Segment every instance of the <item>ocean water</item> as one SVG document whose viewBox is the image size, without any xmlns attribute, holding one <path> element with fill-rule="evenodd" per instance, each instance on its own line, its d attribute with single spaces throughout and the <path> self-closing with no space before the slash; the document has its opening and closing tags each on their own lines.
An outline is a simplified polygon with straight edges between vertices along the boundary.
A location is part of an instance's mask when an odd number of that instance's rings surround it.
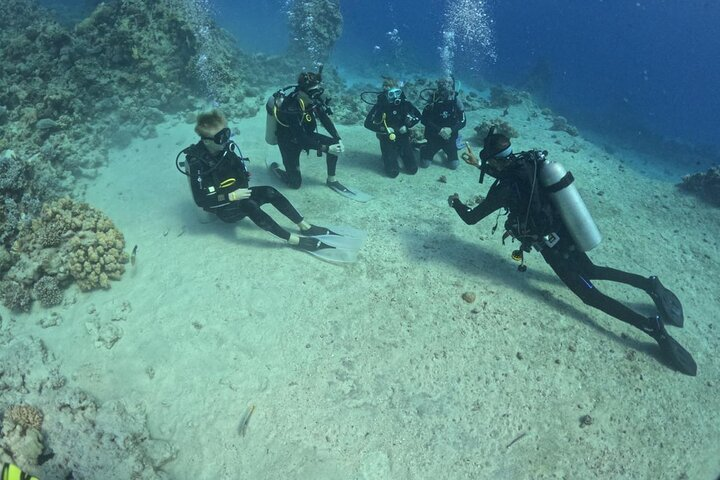
<svg viewBox="0 0 720 480">
<path fill-rule="evenodd" d="M 458 30 L 453 72 L 470 82 L 477 79 L 522 87 L 533 72 L 539 71 L 546 76 L 540 92 L 551 106 L 577 123 L 599 130 L 629 137 L 645 134 L 653 134 L 693 145 L 718 147 L 717 113 L 720 108 L 720 95 L 714 85 L 720 84 L 720 69 L 714 27 L 720 20 L 720 3 L 708 1 L 686 2 L 679 0 L 648 1 L 592 0 L 583 3 L 558 0 L 544 0 L 536 2 L 508 1 L 397 0 L 393 1 L 345 1 L 340 3 L 344 19 L 344 33 L 334 52 L 333 61 L 339 64 L 366 63 L 385 73 L 439 72 L 443 70 L 441 49 L 444 45 L 443 34 L 455 21 L 463 26 Z M 288 39 L 283 29 L 284 1 L 271 0 L 245 5 L 241 2 L 219 1 L 214 3 L 221 24 L 234 33 L 244 47 L 255 51 L 280 52 Z M 460 34 L 471 36 L 486 35 L 492 38 L 492 52 L 478 44 L 461 41 Z M 487 26 L 475 22 L 478 7 L 487 14 Z M 392 72 L 398 65 L 397 58 L 406 59 L 403 72 Z"/>
<path fill-rule="evenodd" d="M 302 155 L 303 187 L 287 189 L 265 166 L 281 160 L 277 147 L 265 144 L 266 112 L 240 115 L 266 99 L 251 98 L 249 105 L 215 103 L 229 113 L 235 140 L 248 159 L 252 185 L 274 185 L 311 223 L 352 227 L 368 234 L 355 262 L 340 266 L 296 250 L 246 220 L 229 225 L 199 210 L 193 202 L 187 179 L 175 171 L 175 154 L 197 140 L 193 122 L 209 91 L 225 78 L 212 69 L 199 79 L 196 108 L 168 109 L 153 106 L 152 134 L 138 135 L 120 108 L 106 112 L 113 124 L 104 134 L 113 139 L 114 129 L 134 132 L 108 150 L 106 159 L 76 177 L 73 195 L 103 211 L 123 233 L 132 262 L 110 289 L 84 292 L 71 285 L 60 305 L 18 313 L 0 307 L 0 463 L 11 460 L 40 478 L 376 480 L 457 479 L 604 479 L 715 480 L 720 472 L 720 324 L 720 261 L 720 219 L 717 208 L 677 190 L 681 176 L 719 164 L 716 112 L 720 111 L 720 59 L 713 31 L 720 22 L 720 4 L 714 2 L 626 1 L 339 0 L 344 29 L 325 65 L 336 69 L 347 85 L 369 82 L 379 87 L 383 74 L 411 82 L 453 74 L 464 90 L 485 99 L 496 85 L 531 92 L 519 106 L 471 110 L 463 135 L 477 152 L 483 143 L 472 130 L 484 120 L 506 120 L 518 130 L 515 149 L 543 148 L 570 170 L 604 238 L 590 254 L 593 261 L 646 276 L 657 275 L 683 300 L 685 327 L 667 329 L 699 363 L 696 378 L 672 370 L 647 335 L 586 305 L 561 283 L 537 251 L 525 254 L 526 272 L 510 257 L 517 244 L 501 238 L 503 217 L 492 215 L 476 225 L 465 225 L 446 204 L 452 193 L 471 203 L 487 194 L 491 179 L 479 185 L 477 171 L 465 165 L 453 171 L 439 157 L 425 170 L 391 179 L 384 175 L 377 138 L 361 124 L 337 124 L 347 149 L 338 163 L 338 179 L 373 196 L 359 203 L 326 188 L 325 159 Z M 203 27 L 214 21 L 229 32 L 243 52 L 282 56 L 288 47 L 287 11 L 299 0 L 177 0 L 198 15 L 196 39 L 210 39 Z M 92 13 L 100 1 L 41 0 L 71 28 Z M 647 316 L 656 312 L 644 292 L 603 283 L 601 290 Z M 10 405 L 31 405 L 44 413 L 39 431 L 13 426 Z M 579 128 L 579 135 L 550 129 L 555 114 Z M 263 209 L 292 233 L 296 226 L 268 205 Z M 21 146 L 35 160 L 49 154 L 37 145 Z M 313 50 L 298 61 L 314 69 Z M 81 150 L 88 146 L 76 136 L 67 140 Z M 197 75 L 198 64 L 188 66 L 187 77 Z M 257 75 L 277 78 L 271 67 Z"/>
</svg>

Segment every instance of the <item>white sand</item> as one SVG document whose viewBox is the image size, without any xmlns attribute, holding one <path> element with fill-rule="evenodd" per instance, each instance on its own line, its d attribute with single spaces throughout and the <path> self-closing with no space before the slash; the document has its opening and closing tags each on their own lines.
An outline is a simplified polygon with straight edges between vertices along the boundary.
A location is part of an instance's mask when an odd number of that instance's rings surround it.
<svg viewBox="0 0 720 480">
<path fill-rule="evenodd" d="M 176 445 L 179 457 L 165 467 L 170 479 L 477 479 L 606 478 L 711 479 L 720 472 L 720 368 L 714 354 L 719 345 L 718 212 L 676 192 L 677 171 L 662 171 L 653 161 L 626 151 L 610 156 L 588 143 L 548 129 L 541 119 L 532 124 L 516 108 L 508 119 L 524 136 L 514 141 L 515 149 L 543 148 L 573 171 L 606 240 L 591 256 L 598 263 L 660 277 L 685 302 L 686 327 L 669 331 L 695 356 L 700 371 L 696 379 L 678 374 L 659 361 L 657 346 L 647 335 L 584 305 L 555 278 L 538 253 L 527 255 L 528 271 L 520 274 L 509 256 L 513 246 L 500 244 L 501 229 L 492 237 L 493 215 L 476 226 L 466 226 L 446 204 L 447 196 L 458 191 L 463 199 L 485 192 L 492 180 L 478 187 L 476 171 L 464 166 L 454 173 L 436 164 L 414 176 L 383 177 L 376 138 L 361 127 L 338 127 L 350 152 L 339 160 L 338 179 L 376 196 L 369 204 L 356 203 L 325 188 L 325 161 L 312 155 L 301 159 L 305 185 L 298 192 L 279 187 L 312 223 L 354 226 L 370 234 L 358 262 L 343 268 L 289 248 L 245 219 L 235 227 L 217 222 L 201 224 L 185 178 L 174 170 L 174 154 L 194 141 L 191 125 L 172 121 L 158 129 L 161 136 L 112 154 L 110 165 L 88 186 L 86 200 L 110 216 L 126 236 L 129 251 L 138 244 L 137 262 L 112 289 L 88 294 L 70 290 L 73 301 L 55 310 L 64 318 L 59 326 L 42 329 L 36 322 L 50 313 L 37 307 L 30 316 L 16 315 L 15 334 L 42 337 L 72 383 L 105 402 L 117 400 L 145 406 L 151 435 Z M 266 154 L 280 156 L 263 142 L 264 117 L 240 121 L 238 143 L 250 158 L 254 185 L 274 183 L 263 167 Z M 604 290 L 649 312 L 645 294 L 600 284 Z M 122 335 L 111 349 L 96 343 L 98 329 Z M 243 438 L 237 430 L 248 406 L 257 406 Z M 562 147 L 577 143 L 583 148 L 579 154 L 562 153 Z M 466 136 L 482 117 L 471 113 Z M 469 305 L 460 296 L 468 290 L 478 297 Z M 289 228 L 295 227 L 269 207 L 267 211 Z M 593 424 L 580 428 L 581 416 L 592 415 Z"/>
</svg>

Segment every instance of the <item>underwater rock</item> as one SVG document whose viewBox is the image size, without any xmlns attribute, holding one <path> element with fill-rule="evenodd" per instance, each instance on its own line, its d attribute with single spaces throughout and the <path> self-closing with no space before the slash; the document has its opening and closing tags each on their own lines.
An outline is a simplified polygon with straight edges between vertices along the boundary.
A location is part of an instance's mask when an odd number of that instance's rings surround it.
<svg viewBox="0 0 720 480">
<path fill-rule="evenodd" d="M 322 63 L 328 59 L 335 43 L 342 33 L 343 18 L 340 11 L 339 0 L 305 0 L 291 3 L 288 13 L 289 43 L 288 56 L 299 64 L 304 65 L 309 60 Z"/>
<path fill-rule="evenodd" d="M 706 172 L 687 175 L 682 178 L 682 182 L 677 185 L 680 189 L 694 194 L 708 203 L 712 205 L 720 207 L 720 165 L 711 168 Z"/>
<path fill-rule="evenodd" d="M 554 122 L 548 130 L 557 131 L 563 131 L 567 133 L 572 136 L 578 136 L 579 134 L 577 128 L 569 124 L 566 118 L 562 116 L 554 116 L 552 120 Z"/>
<path fill-rule="evenodd" d="M 51 130 L 59 128 L 60 124 L 54 120 L 47 118 L 43 118 L 38 120 L 35 125 L 38 130 Z"/>
<path fill-rule="evenodd" d="M 506 109 L 514 105 L 518 105 L 522 103 L 524 99 L 528 97 L 527 93 L 518 91 L 508 88 L 500 86 L 494 86 L 490 88 L 490 93 L 489 104 L 491 108 L 501 108 Z"/>
</svg>

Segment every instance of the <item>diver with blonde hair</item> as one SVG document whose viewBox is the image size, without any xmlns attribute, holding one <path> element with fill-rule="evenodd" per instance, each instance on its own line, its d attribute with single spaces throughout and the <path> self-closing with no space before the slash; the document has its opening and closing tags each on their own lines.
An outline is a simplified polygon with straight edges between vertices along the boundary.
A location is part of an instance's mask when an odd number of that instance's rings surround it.
<svg viewBox="0 0 720 480">
<path fill-rule="evenodd" d="M 259 227 L 284 240 L 291 245 L 331 261 L 350 261 L 341 259 L 352 258 L 362 242 L 350 242 L 341 232 L 308 223 L 284 195 L 271 186 L 249 186 L 250 174 L 245 164 L 248 159 L 242 155 L 238 146 L 231 138 L 232 133 L 224 114 L 217 109 L 198 115 L 195 131 L 200 137 L 199 142 L 184 149 L 176 156 L 176 168 L 188 178 L 194 201 L 201 208 L 228 223 L 235 223 L 247 217 Z M 301 236 L 291 233 L 282 227 L 260 207 L 268 203 L 298 226 Z M 185 162 L 179 163 L 179 157 L 185 154 Z"/>
</svg>

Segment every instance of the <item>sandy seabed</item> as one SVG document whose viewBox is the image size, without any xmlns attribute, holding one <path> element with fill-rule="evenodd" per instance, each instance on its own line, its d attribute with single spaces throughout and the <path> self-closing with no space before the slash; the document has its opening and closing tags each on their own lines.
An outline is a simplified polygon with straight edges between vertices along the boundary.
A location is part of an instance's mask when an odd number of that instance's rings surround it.
<svg viewBox="0 0 720 480">
<path fill-rule="evenodd" d="M 447 196 L 457 191 L 464 201 L 487 190 L 491 182 L 477 184 L 477 171 L 465 165 L 453 172 L 438 162 L 414 176 L 384 177 L 375 136 L 360 126 L 338 128 L 349 151 L 339 160 L 338 179 L 376 197 L 365 205 L 340 196 L 325 187 L 325 161 L 312 155 L 301 159 L 305 185 L 297 192 L 280 187 L 265 171 L 265 156 L 280 159 L 276 149 L 265 145 L 263 116 L 232 123 L 256 185 L 273 184 L 286 194 L 309 221 L 322 225 L 349 225 L 369 233 L 358 262 L 340 267 L 295 250 L 245 220 L 234 226 L 211 221 L 193 204 L 186 178 L 175 171 L 174 154 L 195 140 L 191 125 L 170 117 L 157 136 L 112 153 L 108 167 L 86 186 L 86 201 L 106 212 L 125 235 L 129 250 L 137 244 L 137 261 L 110 290 L 87 293 L 70 290 L 62 307 L 19 315 L 1 310 L 13 337 L 41 339 L 70 383 L 98 400 L 142 406 L 150 436 L 171 443 L 177 453 L 163 468 L 168 478 L 179 479 L 588 479 L 714 479 L 720 472 L 720 366 L 715 354 L 720 343 L 718 242 L 720 227 L 718 211 L 679 193 L 674 185 L 685 171 L 629 151 L 608 152 L 580 138 L 548 130 L 548 125 L 517 110 L 508 119 L 523 135 L 513 143 L 516 150 L 543 148 L 570 169 L 603 234 L 604 242 L 590 254 L 595 262 L 647 275 L 656 274 L 685 302 L 685 328 L 669 330 L 695 356 L 700 372 L 694 379 L 675 372 L 661 361 L 656 343 L 643 333 L 586 306 L 559 282 L 537 252 L 526 256 L 528 271 L 520 274 L 510 256 L 513 245 L 500 245 L 501 230 L 491 236 L 494 215 L 475 226 L 466 226 L 446 204 Z M 643 293 L 600 283 L 600 289 L 648 313 L 651 305 Z M 239 425 L 251 406 L 256 407 L 242 436 Z M 268 207 L 267 211 L 291 230 L 295 226 Z M 467 135 L 481 114 L 469 113 Z M 473 304 L 462 300 L 465 291 L 477 295 Z M 91 450 L 95 439 L 76 438 Z M 584 427 L 580 419 L 588 414 L 593 421 Z M 44 322 L 52 314 L 63 321 Z"/>
</svg>

